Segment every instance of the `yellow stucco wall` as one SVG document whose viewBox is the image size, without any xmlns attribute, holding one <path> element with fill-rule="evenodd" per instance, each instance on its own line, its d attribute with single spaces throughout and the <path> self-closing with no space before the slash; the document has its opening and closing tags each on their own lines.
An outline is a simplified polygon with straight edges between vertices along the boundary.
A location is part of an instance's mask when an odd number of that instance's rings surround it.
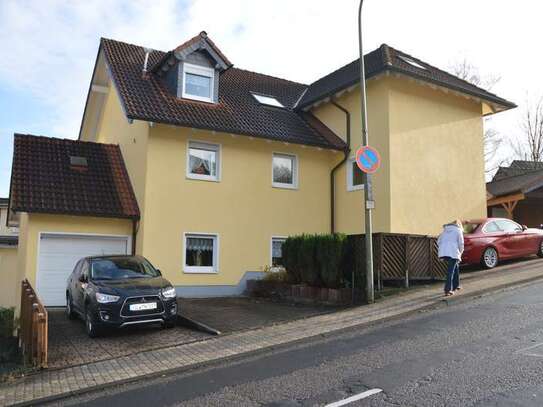
<svg viewBox="0 0 543 407">
<path fill-rule="evenodd" d="M 75 216 L 36 214 L 25 214 L 21 217 L 17 268 L 18 270 L 18 280 L 21 281 L 26 277 L 35 288 L 39 242 L 39 236 L 40 232 L 57 232 L 85 234 L 126 235 L 131 236 L 132 230 L 132 225 L 130 220 Z"/>
<path fill-rule="evenodd" d="M 382 157 L 387 157 L 389 149 L 388 126 L 389 105 L 389 95 L 388 82 L 385 78 L 381 80 L 372 80 L 367 83 L 368 107 L 368 121 L 370 145 L 378 149 Z M 362 233 L 364 229 L 364 215 L 363 210 L 364 194 L 363 190 L 347 191 L 347 182 L 346 163 L 337 170 L 335 179 L 336 183 L 336 231 L 348 234 Z M 374 197 L 376 208 L 373 212 L 374 219 L 373 223 L 375 232 L 390 231 L 390 202 L 389 198 L 390 182 L 389 164 L 388 160 L 384 160 L 380 169 L 373 177 Z M 351 120 L 351 150 L 350 157 L 354 158 L 356 151 L 362 143 L 361 130 L 360 96 L 358 88 L 352 91 L 345 93 L 334 101 L 350 112 Z M 346 129 L 345 114 L 332 104 L 326 103 L 311 110 L 317 117 L 338 135 L 346 140 Z"/>
<path fill-rule="evenodd" d="M 484 217 L 486 212 L 483 144 L 482 107 L 480 103 L 408 80 L 404 77 L 381 76 L 368 82 L 368 119 L 370 144 L 378 149 L 382 158 L 382 166 L 373 178 L 373 189 L 376 208 L 374 212 L 374 231 L 405 233 L 437 234 L 443 224 L 457 217 L 464 218 Z M 346 233 L 360 233 L 363 229 L 363 191 L 347 192 L 345 166 L 341 167 L 336 178 L 338 231 Z M 352 120 L 351 157 L 361 142 L 361 131 L 359 90 L 355 89 L 336 100 L 350 111 Z M 313 113 L 338 134 L 345 134 L 344 115 L 329 103 L 313 109 Z"/>
<path fill-rule="evenodd" d="M 339 161 L 342 153 L 301 146 L 226 134 L 157 125 L 151 129 L 148 145 L 147 185 L 145 192 L 144 235 L 143 255 L 161 269 L 165 277 L 176 285 L 236 285 L 247 271 L 258 271 L 271 262 L 271 236 L 285 236 L 303 233 L 326 233 L 330 229 L 329 173 L 333 163 Z M 183 232 L 215 233 L 219 235 L 219 274 L 188 274 L 183 272 Z M 217 182 L 186 179 L 187 142 L 189 140 L 219 143 L 221 147 L 221 181 Z M 296 190 L 272 188 L 272 155 L 273 151 L 298 155 L 299 177 L 299 186 Z"/>
<path fill-rule="evenodd" d="M 403 78 L 390 78 L 390 117 L 391 231 L 405 233 L 438 234 L 444 223 L 456 218 L 466 219 L 486 216 L 486 198 L 484 168 L 482 106 L 475 101 L 421 85 Z"/>
<path fill-rule="evenodd" d="M 12 307 L 16 306 L 16 295 L 18 282 L 17 275 L 17 248 L 8 248 L 0 247 L 0 307 Z"/>
<path fill-rule="evenodd" d="M 129 123 L 122 109 L 118 95 L 114 86 L 110 82 L 109 90 L 98 127 L 97 134 L 97 142 L 119 145 L 122 152 L 123 156 L 138 203 L 141 212 L 143 215 L 145 202 L 144 198 L 146 181 L 147 153 L 147 148 L 149 129 L 148 123 L 140 121 L 135 121 Z M 141 251 L 143 243 L 142 240 L 143 234 L 138 234 L 137 245 L 138 251 Z M 83 133 L 81 139 L 86 140 L 91 139 L 88 134 Z M 140 226 L 141 231 L 144 227 L 144 221 Z"/>
</svg>

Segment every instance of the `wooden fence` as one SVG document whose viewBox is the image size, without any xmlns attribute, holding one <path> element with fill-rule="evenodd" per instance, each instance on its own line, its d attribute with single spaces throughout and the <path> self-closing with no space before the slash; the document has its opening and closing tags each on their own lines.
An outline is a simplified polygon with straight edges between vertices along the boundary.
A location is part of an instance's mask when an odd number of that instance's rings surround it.
<svg viewBox="0 0 543 407">
<path fill-rule="evenodd" d="M 48 346 L 48 314 L 29 282 L 25 279 L 22 283 L 20 319 L 19 344 L 26 362 L 38 368 L 47 368 Z"/>
<path fill-rule="evenodd" d="M 378 289 L 382 288 L 382 282 L 395 280 L 404 281 L 406 286 L 409 286 L 409 282 L 415 280 L 444 280 L 446 276 L 446 264 L 438 259 L 437 241 L 435 237 L 419 235 L 388 233 L 374 233 L 373 238 L 374 268 L 374 274 Z M 365 235 L 351 235 L 350 239 L 354 239 L 355 251 L 360 259 L 359 265 L 364 264 L 365 250 Z"/>
</svg>

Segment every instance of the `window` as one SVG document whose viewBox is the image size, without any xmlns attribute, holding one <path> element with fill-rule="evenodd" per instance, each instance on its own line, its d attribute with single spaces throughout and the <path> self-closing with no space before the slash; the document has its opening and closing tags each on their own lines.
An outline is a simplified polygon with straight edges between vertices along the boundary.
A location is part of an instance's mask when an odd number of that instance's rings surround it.
<svg viewBox="0 0 543 407">
<path fill-rule="evenodd" d="M 218 235 L 214 234 L 185 234 L 184 244 L 185 248 L 184 261 L 184 273 L 218 273 Z"/>
<path fill-rule="evenodd" d="M 419 69 L 426 70 L 427 70 L 427 68 L 414 60 L 405 56 L 398 55 L 398 59 L 399 59 L 406 63 Z"/>
<path fill-rule="evenodd" d="M 486 224 L 484 228 L 484 232 L 487 233 L 493 233 L 500 232 L 500 229 L 496 223 L 497 222 L 491 222 L 487 224 Z"/>
<path fill-rule="evenodd" d="M 350 158 L 347 162 L 347 190 L 350 191 L 360 190 L 364 189 L 364 173 L 358 167 L 354 158 Z"/>
<path fill-rule="evenodd" d="M 202 101 L 213 102 L 213 88 L 215 71 L 210 68 L 185 63 L 183 67 L 183 88 L 182 97 Z"/>
<path fill-rule="evenodd" d="M 522 227 L 516 223 L 508 220 L 497 220 L 496 223 L 500 229 L 504 232 L 510 233 L 520 231 L 522 231 Z"/>
<path fill-rule="evenodd" d="M 187 176 L 188 178 L 212 181 L 220 181 L 220 145 L 216 144 L 211 144 L 193 141 L 189 141 L 187 152 Z"/>
<path fill-rule="evenodd" d="M 287 238 L 281 237 L 272 237 L 271 252 L 271 264 L 273 268 L 283 268 L 282 247 Z"/>
<path fill-rule="evenodd" d="M 276 107 L 284 108 L 284 105 L 280 102 L 274 97 L 273 96 L 269 96 L 252 93 L 253 97 L 261 104 Z"/>
<path fill-rule="evenodd" d="M 297 157 L 293 155 L 274 153 L 272 160 L 272 186 L 282 188 L 289 188 L 293 189 L 297 188 L 298 178 Z"/>
</svg>

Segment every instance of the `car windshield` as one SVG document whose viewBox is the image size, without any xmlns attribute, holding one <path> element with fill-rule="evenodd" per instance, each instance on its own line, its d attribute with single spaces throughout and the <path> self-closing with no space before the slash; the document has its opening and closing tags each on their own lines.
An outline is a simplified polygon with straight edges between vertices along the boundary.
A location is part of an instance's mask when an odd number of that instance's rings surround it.
<svg viewBox="0 0 543 407">
<path fill-rule="evenodd" d="M 160 274 L 149 262 L 144 259 L 132 258 L 105 258 L 103 259 L 94 259 L 91 263 L 91 279 L 96 280 L 117 280 L 139 278 L 149 278 L 158 277 Z"/>
<path fill-rule="evenodd" d="M 470 234 L 474 233 L 476 229 L 480 226 L 480 223 L 470 222 L 467 222 L 463 223 L 463 230 L 464 234 Z"/>
</svg>

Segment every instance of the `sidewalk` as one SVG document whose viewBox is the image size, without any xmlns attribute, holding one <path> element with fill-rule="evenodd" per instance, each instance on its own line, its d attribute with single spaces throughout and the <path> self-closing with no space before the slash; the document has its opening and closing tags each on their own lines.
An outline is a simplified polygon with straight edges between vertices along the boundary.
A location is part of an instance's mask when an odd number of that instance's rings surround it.
<svg viewBox="0 0 543 407">
<path fill-rule="evenodd" d="M 44 371 L 0 386 L 0 405 L 27 404 L 35 404 L 78 393 L 151 376 L 156 376 L 170 372 L 183 370 L 222 359 L 281 345 L 340 330 L 400 316 L 425 308 L 442 304 L 460 301 L 509 286 L 525 284 L 543 277 L 543 260 L 538 259 L 503 266 L 491 271 L 476 272 L 462 275 L 462 294 L 444 299 L 441 286 L 423 287 L 386 299 L 374 304 L 272 326 L 217 337 L 203 341 L 169 347 L 63 369 Z"/>
</svg>

